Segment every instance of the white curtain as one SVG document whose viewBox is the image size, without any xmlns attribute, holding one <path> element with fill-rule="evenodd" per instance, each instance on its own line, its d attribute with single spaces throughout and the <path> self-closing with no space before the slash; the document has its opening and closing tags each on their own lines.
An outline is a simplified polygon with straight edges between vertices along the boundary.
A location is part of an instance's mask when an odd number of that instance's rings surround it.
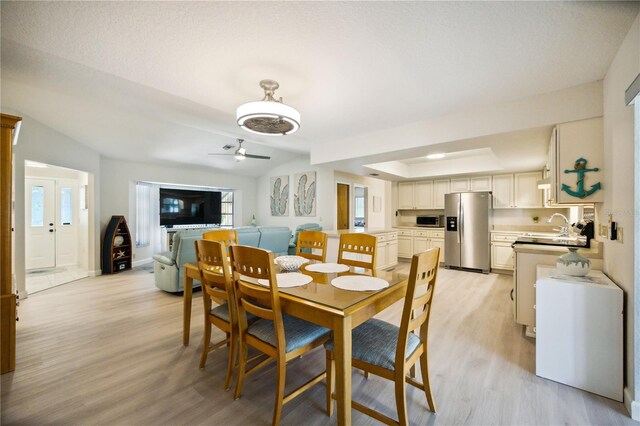
<svg viewBox="0 0 640 426">
<path fill-rule="evenodd" d="M 146 246 L 150 244 L 151 224 L 151 202 L 150 198 L 151 188 L 149 184 L 138 182 L 136 185 L 136 247 Z"/>
</svg>

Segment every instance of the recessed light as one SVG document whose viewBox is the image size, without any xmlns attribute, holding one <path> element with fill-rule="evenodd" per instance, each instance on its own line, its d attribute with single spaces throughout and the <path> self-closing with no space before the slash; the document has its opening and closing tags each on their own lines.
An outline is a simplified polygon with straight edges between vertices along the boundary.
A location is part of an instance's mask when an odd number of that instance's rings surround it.
<svg viewBox="0 0 640 426">
<path fill-rule="evenodd" d="M 431 154 L 426 156 L 427 159 L 440 159 L 445 157 L 445 154 L 443 153 L 437 153 L 435 154 Z"/>
</svg>

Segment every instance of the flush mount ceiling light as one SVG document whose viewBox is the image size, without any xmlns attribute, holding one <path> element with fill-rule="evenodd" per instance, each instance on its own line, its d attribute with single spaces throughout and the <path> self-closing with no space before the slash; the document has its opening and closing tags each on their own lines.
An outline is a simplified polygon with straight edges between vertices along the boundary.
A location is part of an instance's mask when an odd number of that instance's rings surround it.
<svg viewBox="0 0 640 426">
<path fill-rule="evenodd" d="M 440 159 L 445 157 L 445 154 L 443 153 L 437 153 L 435 154 L 431 154 L 426 156 L 427 159 L 432 159 L 430 160 L 436 159 Z"/>
<path fill-rule="evenodd" d="M 263 80 L 259 82 L 265 93 L 264 98 L 260 101 L 251 102 L 244 104 L 237 108 L 237 121 L 238 125 L 249 132 L 266 135 L 286 135 L 296 132 L 300 126 L 300 113 L 295 109 L 283 103 L 282 98 L 274 99 L 275 90 L 279 89 L 279 84 L 273 80 Z"/>
</svg>

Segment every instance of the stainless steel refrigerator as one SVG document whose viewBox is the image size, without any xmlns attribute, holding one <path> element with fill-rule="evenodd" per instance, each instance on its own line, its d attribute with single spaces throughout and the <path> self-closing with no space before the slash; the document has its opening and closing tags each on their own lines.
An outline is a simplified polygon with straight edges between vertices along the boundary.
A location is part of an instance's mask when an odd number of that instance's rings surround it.
<svg viewBox="0 0 640 426">
<path fill-rule="evenodd" d="M 491 192 L 468 192 L 466 193 L 453 193 L 445 195 L 445 266 L 451 268 L 460 268 L 478 270 L 488 273 L 490 269 L 490 224 Z"/>
</svg>

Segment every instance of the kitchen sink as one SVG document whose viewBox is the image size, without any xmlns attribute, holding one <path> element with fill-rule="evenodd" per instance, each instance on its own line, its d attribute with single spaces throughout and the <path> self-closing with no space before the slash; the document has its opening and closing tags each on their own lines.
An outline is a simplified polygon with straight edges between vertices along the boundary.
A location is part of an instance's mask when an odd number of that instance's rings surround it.
<svg viewBox="0 0 640 426">
<path fill-rule="evenodd" d="M 579 246 L 582 245 L 586 245 L 587 240 L 585 236 L 580 236 L 576 235 L 572 236 L 563 236 L 558 234 L 544 233 L 526 233 L 522 236 L 529 240 L 537 241 L 538 243 L 547 244 L 559 243 L 563 245 L 568 244 L 572 245 L 575 244 Z"/>
<path fill-rule="evenodd" d="M 522 235 L 526 237 L 539 238 L 552 238 L 561 237 L 560 234 L 544 233 L 525 233 Z"/>
</svg>

